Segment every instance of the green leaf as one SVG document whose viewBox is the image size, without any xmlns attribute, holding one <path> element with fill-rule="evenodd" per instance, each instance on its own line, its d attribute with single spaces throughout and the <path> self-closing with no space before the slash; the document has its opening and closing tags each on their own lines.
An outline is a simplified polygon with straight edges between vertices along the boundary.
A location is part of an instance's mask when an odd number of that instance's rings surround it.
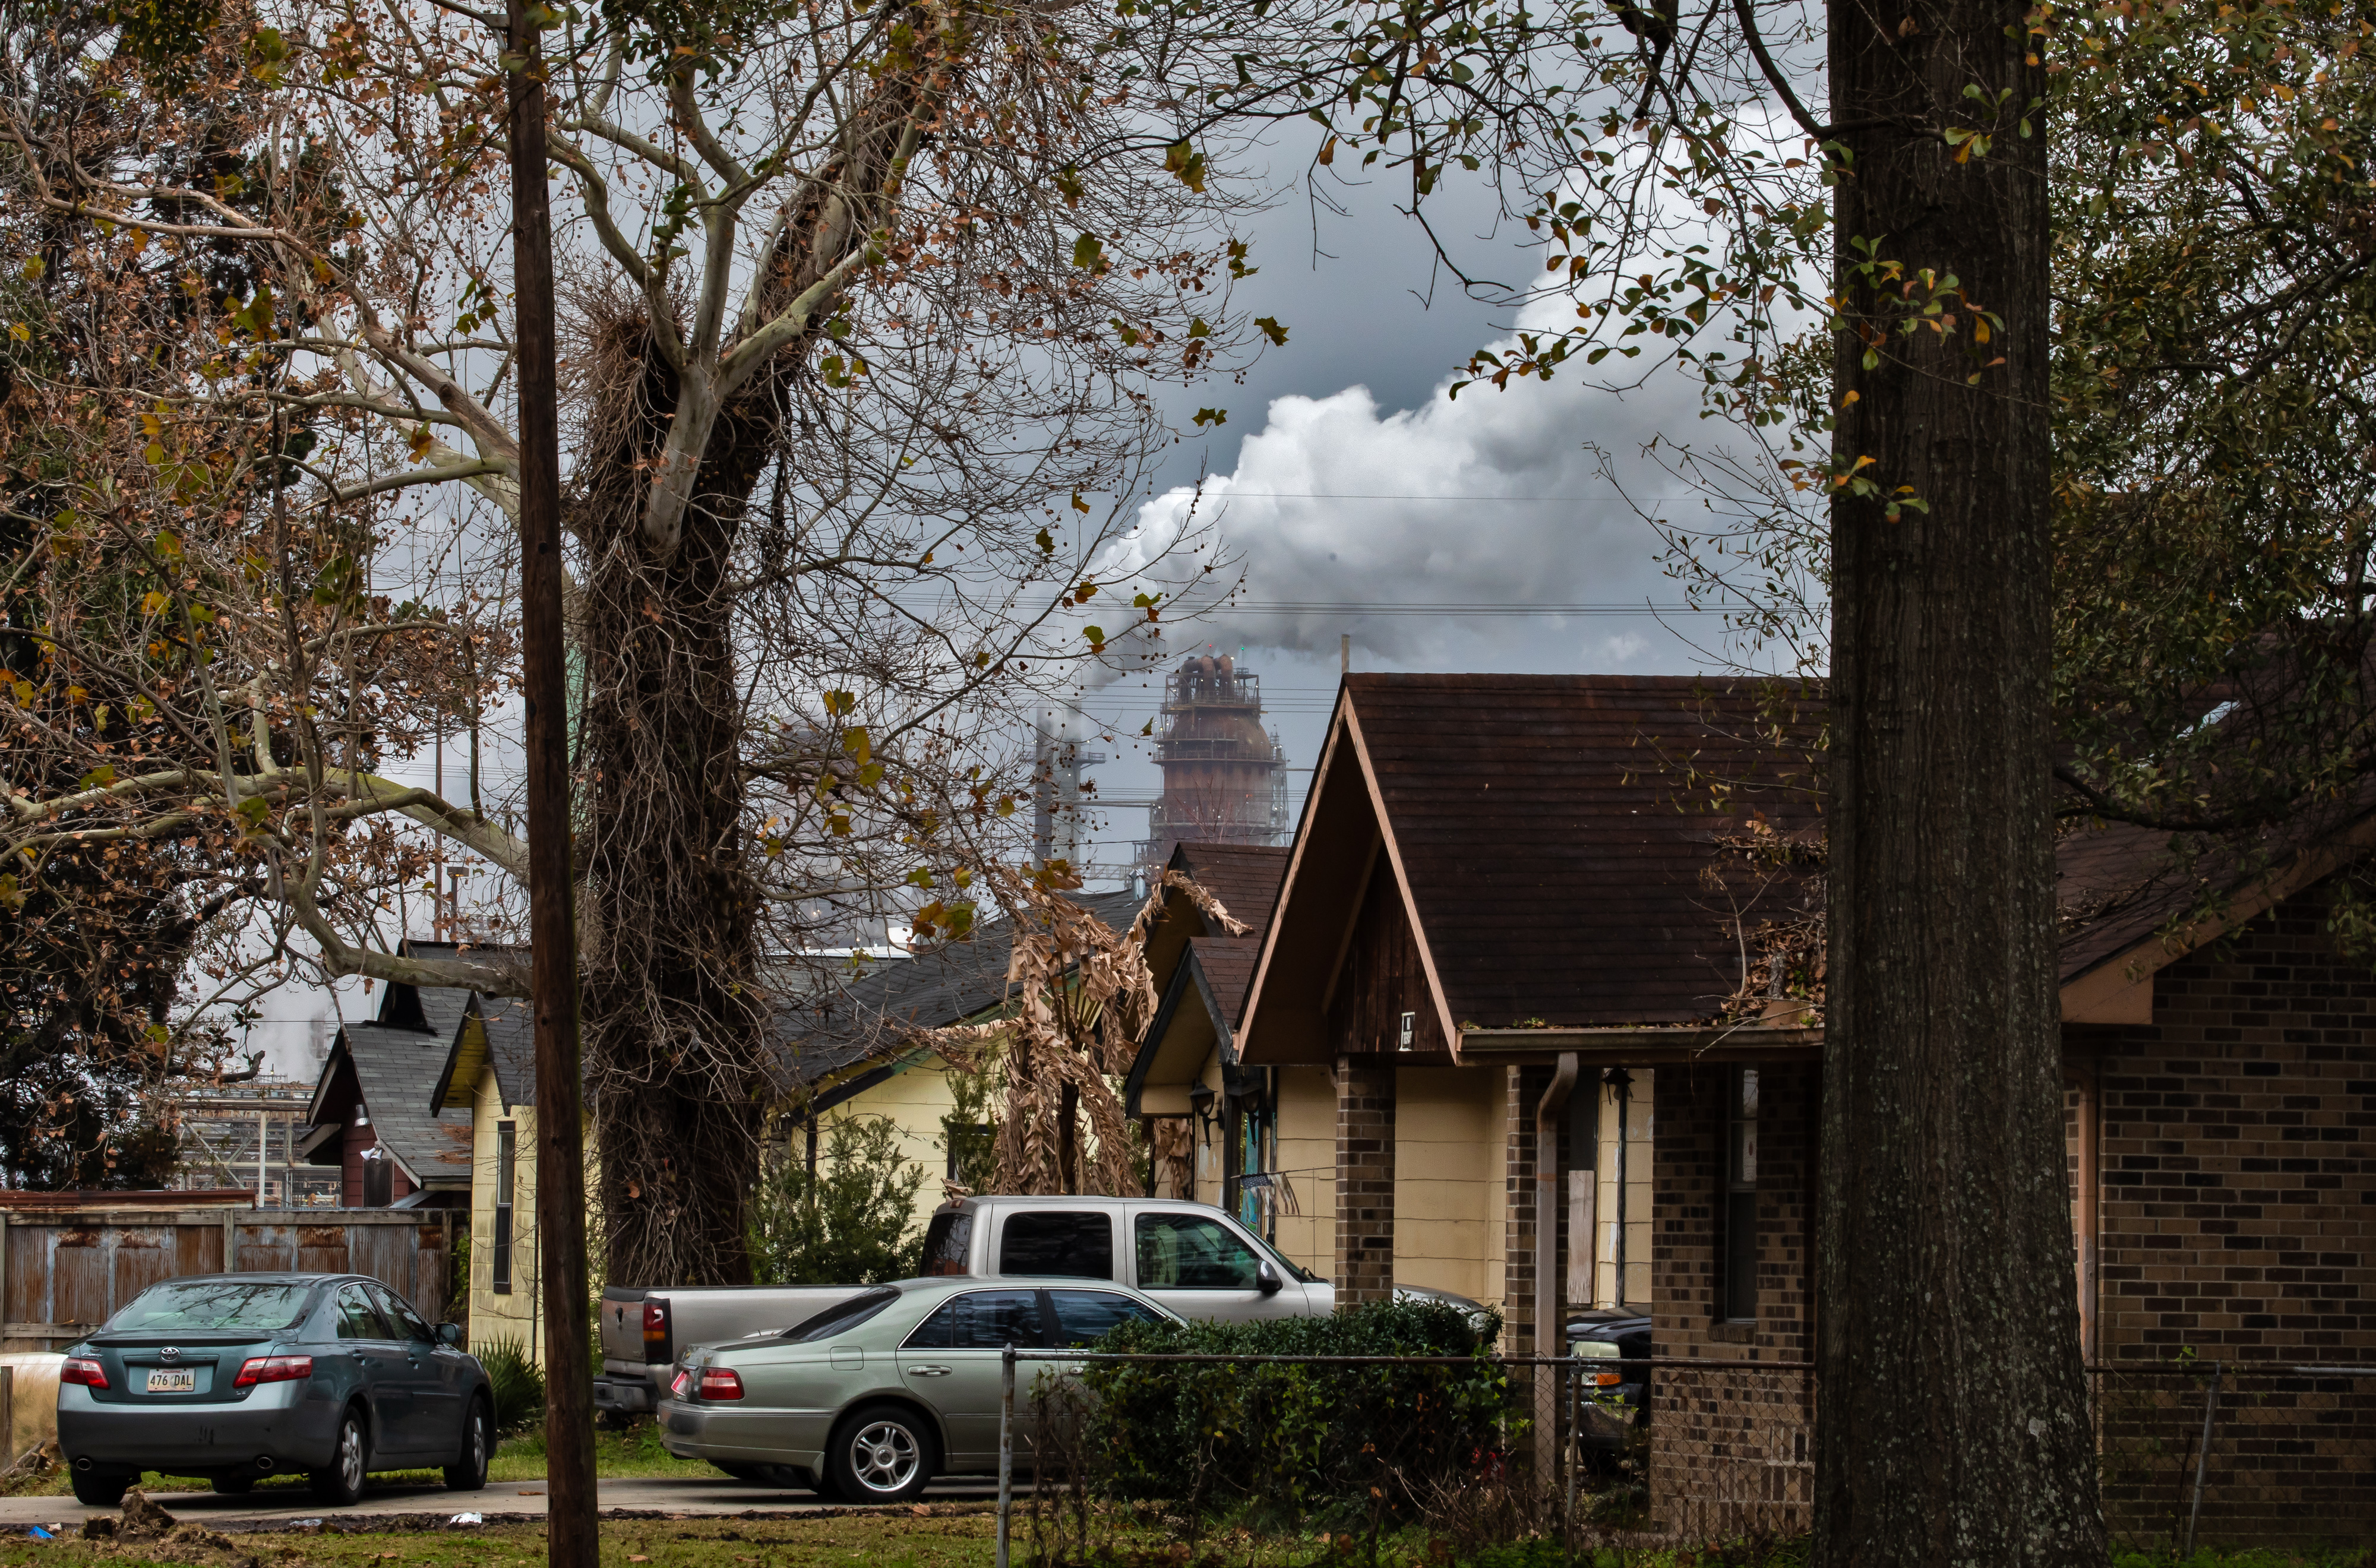
<svg viewBox="0 0 2376 1568">
<path fill-rule="evenodd" d="M 1101 271 L 1105 269 L 1106 265 L 1100 240 L 1093 233 L 1084 232 L 1077 237 L 1072 255 L 1072 266 L 1084 270 Z"/>
<path fill-rule="evenodd" d="M 1288 340 L 1288 329 L 1274 317 L 1257 317 L 1253 323 L 1275 346 L 1284 346 Z"/>
</svg>

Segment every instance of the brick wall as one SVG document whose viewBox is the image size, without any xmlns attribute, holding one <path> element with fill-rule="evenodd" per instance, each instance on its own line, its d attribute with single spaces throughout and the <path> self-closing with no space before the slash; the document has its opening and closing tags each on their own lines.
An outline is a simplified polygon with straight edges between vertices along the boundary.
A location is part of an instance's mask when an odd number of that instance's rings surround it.
<svg viewBox="0 0 2376 1568">
<path fill-rule="evenodd" d="M 1753 1363 L 1739 1368 L 1661 1368 L 1652 1394 L 1651 1515 L 1654 1528 L 1697 1540 L 1756 1531 L 1800 1533 L 1812 1526 L 1813 1382 L 1810 1372 L 1752 1364 L 1803 1361 L 1812 1355 L 1812 1160 L 1818 1072 L 1810 1065 L 1761 1068 L 1757 1192 L 1757 1316 L 1753 1324 L 1719 1321 L 1720 1229 L 1729 1067 L 1662 1068 L 1657 1076 L 1654 1134 L 1656 1229 L 1652 1256 L 1656 1348 L 1660 1356 Z"/>
<path fill-rule="evenodd" d="M 1396 1078 L 1394 1066 L 1366 1067 L 1340 1062 L 1335 1070 L 1336 1090 L 1335 1289 L 1339 1306 L 1390 1299 L 1394 1283 L 1396 1147 Z"/>
<path fill-rule="evenodd" d="M 2097 1076 L 2101 1144 L 2097 1361 L 2136 1369 L 2186 1356 L 2260 1370 L 2294 1362 L 2376 1365 L 2376 976 L 2337 955 L 2324 930 L 2332 892 L 2323 885 L 2289 899 L 2227 942 L 2163 968 L 2155 978 L 2155 1022 L 2073 1041 Z M 2367 1531 L 2376 1521 L 2375 1378 L 2296 1388 L 2259 1372 L 2223 1403 L 2211 1446 L 2200 1536 L 2210 1542 L 2299 1542 Z M 2115 1532 L 2168 1527 L 2174 1499 L 2168 1479 L 2107 1490 Z M 2188 1379 L 2156 1396 L 2200 1419 L 2202 1384 Z"/>
<path fill-rule="evenodd" d="M 2290 1359 L 2376 1360 L 2376 1185 L 2370 1182 L 2371 1144 L 2376 1144 L 2376 978 L 2341 959 L 2324 934 L 2327 890 L 2321 886 L 2289 900 L 2218 950 L 2180 960 L 2155 977 L 2155 1022 L 2091 1043 L 2102 1105 L 2100 1360 L 2164 1360 L 2189 1347 L 2203 1357 L 2263 1362 Z"/>
</svg>

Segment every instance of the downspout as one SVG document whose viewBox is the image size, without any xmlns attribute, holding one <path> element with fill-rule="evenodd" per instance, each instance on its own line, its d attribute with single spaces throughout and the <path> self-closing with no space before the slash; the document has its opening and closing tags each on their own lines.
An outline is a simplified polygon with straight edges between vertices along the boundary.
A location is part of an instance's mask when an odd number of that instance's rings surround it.
<svg viewBox="0 0 2376 1568">
<path fill-rule="evenodd" d="M 1578 1075 L 1579 1063 L 1575 1051 L 1560 1053 L 1553 1077 L 1536 1111 L 1535 1176 L 1535 1292 L 1532 1348 L 1538 1357 L 1555 1354 L 1563 1337 L 1556 1329 L 1561 1304 L 1557 1276 L 1558 1233 L 1559 1122 Z M 1558 1395 L 1565 1381 L 1547 1366 L 1534 1368 L 1535 1407 L 1535 1472 L 1538 1483 L 1548 1490 L 1557 1474 L 1560 1455 Z"/>
<path fill-rule="evenodd" d="M 1538 1355 L 1555 1354 L 1557 1336 L 1550 1331 L 1561 1305 L 1556 1272 L 1558 1232 L 1558 1119 L 1563 1111 L 1580 1069 L 1576 1052 L 1561 1052 L 1553 1076 L 1537 1110 L 1535 1159 L 1536 1199 L 1534 1352 Z"/>
</svg>

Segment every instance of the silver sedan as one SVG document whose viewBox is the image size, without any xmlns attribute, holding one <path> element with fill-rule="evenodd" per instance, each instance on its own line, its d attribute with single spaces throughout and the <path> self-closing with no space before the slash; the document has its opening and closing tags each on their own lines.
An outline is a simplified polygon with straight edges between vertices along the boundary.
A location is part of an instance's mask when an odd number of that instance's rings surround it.
<svg viewBox="0 0 2376 1568">
<path fill-rule="evenodd" d="M 1003 1349 L 1087 1348 L 1123 1322 L 1179 1322 L 1178 1316 L 1136 1290 L 1101 1282 L 935 1277 L 876 1287 L 784 1332 L 690 1348 L 680 1358 L 658 1414 L 665 1447 L 680 1456 L 705 1459 L 733 1474 L 791 1479 L 851 1503 L 893 1503 L 915 1497 L 935 1475 L 994 1472 L 1001 1420 Z M 1040 1362 L 1018 1370 L 1018 1389 L 1027 1395 Z"/>
</svg>

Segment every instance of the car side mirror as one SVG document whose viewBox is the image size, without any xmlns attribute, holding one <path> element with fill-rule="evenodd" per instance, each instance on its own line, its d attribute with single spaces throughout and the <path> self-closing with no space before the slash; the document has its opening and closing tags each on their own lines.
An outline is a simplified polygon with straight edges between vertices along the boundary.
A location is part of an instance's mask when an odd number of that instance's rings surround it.
<svg viewBox="0 0 2376 1568">
<path fill-rule="evenodd" d="M 437 1325 L 435 1331 L 437 1340 L 442 1344 L 459 1348 L 463 1340 L 463 1330 L 460 1324 L 448 1322 Z"/>
<path fill-rule="evenodd" d="M 1284 1281 L 1277 1267 L 1267 1260 L 1258 1260 L 1256 1273 L 1256 1285 L 1261 1293 L 1265 1296 L 1275 1295 L 1283 1289 Z"/>
</svg>

